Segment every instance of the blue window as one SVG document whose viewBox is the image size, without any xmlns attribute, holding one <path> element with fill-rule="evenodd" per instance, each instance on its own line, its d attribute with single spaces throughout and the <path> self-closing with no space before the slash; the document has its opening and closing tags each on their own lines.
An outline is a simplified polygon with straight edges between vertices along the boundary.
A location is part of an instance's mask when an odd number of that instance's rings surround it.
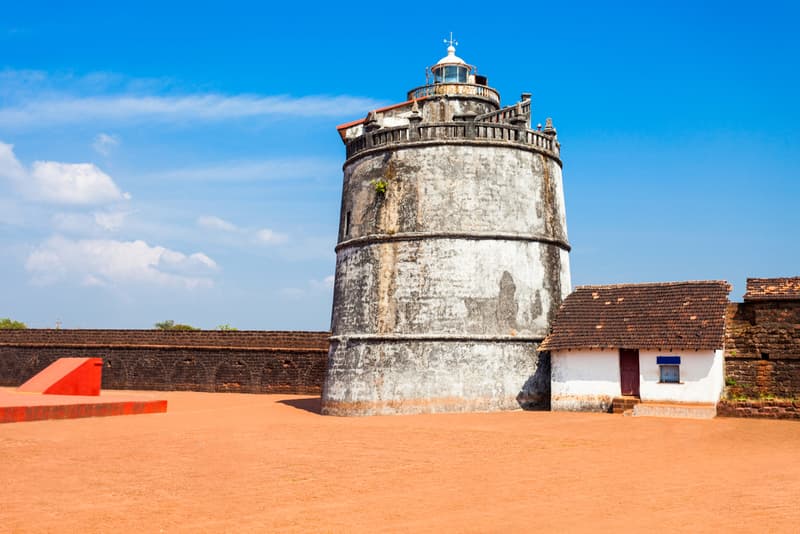
<svg viewBox="0 0 800 534">
<path fill-rule="evenodd" d="M 680 365 L 671 364 L 663 365 L 663 364 L 659 366 L 660 368 L 660 383 L 680 383 Z"/>
</svg>

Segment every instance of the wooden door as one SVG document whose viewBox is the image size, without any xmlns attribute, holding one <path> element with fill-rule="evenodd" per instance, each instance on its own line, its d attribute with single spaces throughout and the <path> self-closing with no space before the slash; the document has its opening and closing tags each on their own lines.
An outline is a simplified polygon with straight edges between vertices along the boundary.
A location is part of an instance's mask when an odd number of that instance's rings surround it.
<svg viewBox="0 0 800 534">
<path fill-rule="evenodd" d="M 640 395 L 639 372 L 639 351 L 634 349 L 620 349 L 620 362 L 621 384 L 621 391 L 622 395 L 638 397 Z"/>
</svg>

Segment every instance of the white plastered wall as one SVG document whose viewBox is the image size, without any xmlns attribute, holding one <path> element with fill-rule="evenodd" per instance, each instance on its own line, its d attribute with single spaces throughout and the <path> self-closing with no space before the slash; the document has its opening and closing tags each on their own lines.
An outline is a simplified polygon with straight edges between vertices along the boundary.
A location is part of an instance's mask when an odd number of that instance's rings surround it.
<svg viewBox="0 0 800 534">
<path fill-rule="evenodd" d="M 695 351 L 691 350 L 666 351 L 660 350 L 639 350 L 640 374 L 640 397 L 643 402 L 717 403 L 722 393 L 724 382 L 724 362 L 722 350 Z M 556 411 L 606 411 L 615 397 L 621 395 L 619 357 L 619 349 L 581 349 L 569 351 L 552 351 L 551 356 L 551 410 Z M 680 383 L 661 383 L 657 356 L 680 356 Z"/>
<path fill-rule="evenodd" d="M 724 362 L 722 350 L 710 350 L 696 351 L 690 350 L 668 351 L 640 350 L 640 386 L 641 400 L 645 402 L 650 401 L 682 402 L 687 403 L 717 403 L 721 395 L 724 382 Z M 660 370 L 657 360 L 657 356 L 680 356 L 680 383 L 660 383 Z"/>
<path fill-rule="evenodd" d="M 552 351 L 551 356 L 551 410 L 556 411 L 607 411 L 614 397 L 620 395 L 620 380 L 619 351 L 615 349 L 604 350 L 581 349 L 569 351 Z"/>
</svg>

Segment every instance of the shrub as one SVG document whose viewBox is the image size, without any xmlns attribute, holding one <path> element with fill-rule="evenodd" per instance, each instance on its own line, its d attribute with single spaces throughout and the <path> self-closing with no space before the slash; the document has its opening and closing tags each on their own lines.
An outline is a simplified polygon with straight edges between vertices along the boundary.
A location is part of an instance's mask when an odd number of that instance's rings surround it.
<svg viewBox="0 0 800 534">
<path fill-rule="evenodd" d="M 199 330 L 199 329 L 189 325 L 183 324 L 177 324 L 172 320 L 166 320 L 162 322 L 155 323 L 155 328 L 161 330 L 189 331 Z"/>
<path fill-rule="evenodd" d="M 9 318 L 0 318 L 0 329 L 27 329 L 27 325 L 22 322 L 13 320 Z"/>
</svg>

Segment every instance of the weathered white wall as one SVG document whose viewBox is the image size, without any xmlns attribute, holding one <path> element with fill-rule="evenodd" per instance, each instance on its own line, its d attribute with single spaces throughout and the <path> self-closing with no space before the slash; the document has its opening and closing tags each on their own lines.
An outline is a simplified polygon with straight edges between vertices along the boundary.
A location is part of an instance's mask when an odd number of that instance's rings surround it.
<svg viewBox="0 0 800 534">
<path fill-rule="evenodd" d="M 504 342 L 434 339 L 430 340 L 386 339 L 377 340 L 333 339 L 323 391 L 323 413 L 331 415 L 360 415 L 509 410 L 517 409 L 526 401 L 538 404 L 545 400 L 537 398 L 547 387 L 548 377 L 532 342 Z"/>
<path fill-rule="evenodd" d="M 611 350 L 601 350 L 581 349 L 570 351 L 552 351 L 551 356 L 551 410 L 556 411 L 607 411 L 614 397 L 620 395 L 620 380 L 619 351 L 615 349 Z"/>
<path fill-rule="evenodd" d="M 677 351 L 667 352 L 663 351 L 641 350 L 640 355 L 640 392 L 642 401 L 694 402 L 699 403 L 716 403 L 719 399 L 722 392 L 724 381 L 724 363 L 722 350 L 689 351 Z M 681 383 L 659 383 L 660 371 L 657 361 L 657 356 L 681 356 L 680 377 Z"/>
<path fill-rule="evenodd" d="M 404 148 L 371 154 L 346 163 L 344 173 L 342 214 L 351 211 L 350 235 L 344 236 L 340 230 L 340 240 L 374 234 L 406 232 L 498 232 L 521 235 L 539 235 L 566 241 L 567 231 L 561 168 L 557 162 L 541 154 L 500 143 L 479 145 L 457 144 L 455 140 L 452 145 L 432 144 L 426 146 L 414 145 Z M 376 197 L 374 183 L 377 179 L 387 183 L 385 195 Z"/>
<path fill-rule="evenodd" d="M 552 265 L 547 262 L 546 245 L 534 242 L 487 240 L 428 239 L 397 243 L 381 243 L 340 251 L 337 260 L 337 276 L 334 291 L 338 301 L 333 313 L 334 335 L 367 334 L 465 334 L 545 337 L 549 326 L 549 311 L 558 307 L 563 289 L 544 286 L 552 269 L 565 269 L 564 263 Z M 560 257 L 566 261 L 566 254 Z"/>
<path fill-rule="evenodd" d="M 639 350 L 640 378 L 640 397 L 643 402 L 717 403 L 721 395 L 724 383 L 724 362 L 722 350 L 689 351 L 667 351 Z M 619 357 L 619 350 L 582 349 L 571 351 L 554 351 L 551 355 L 551 410 L 590 411 L 606 411 L 614 397 L 621 395 Z M 680 356 L 680 383 L 660 383 L 660 372 L 657 356 Z"/>
<path fill-rule="evenodd" d="M 560 163 L 547 155 L 513 143 L 450 140 L 443 142 L 400 143 L 353 158 L 345 164 L 342 205 L 331 330 L 333 337 L 323 395 L 322 413 L 336 414 L 403 413 L 446 411 L 508 409 L 547 400 L 549 382 L 535 352 L 536 342 L 544 338 L 559 304 L 570 290 L 566 224 Z M 378 182 L 385 184 L 385 191 L 375 190 Z"/>
</svg>

